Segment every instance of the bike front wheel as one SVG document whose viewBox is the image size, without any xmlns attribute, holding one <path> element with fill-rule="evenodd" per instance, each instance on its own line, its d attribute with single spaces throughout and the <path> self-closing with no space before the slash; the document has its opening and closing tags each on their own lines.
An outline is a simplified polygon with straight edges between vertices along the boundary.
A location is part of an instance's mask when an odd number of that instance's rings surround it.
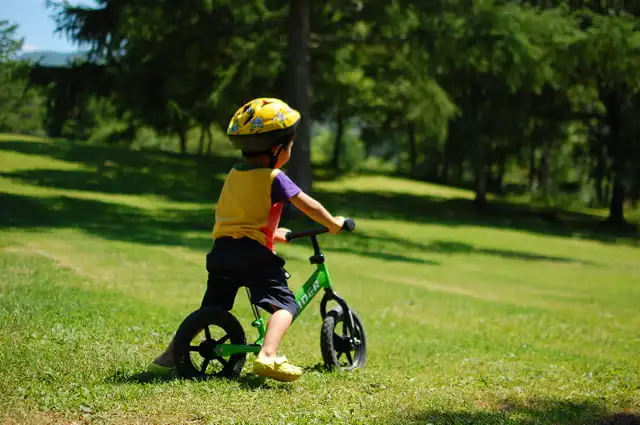
<svg viewBox="0 0 640 425">
<path fill-rule="evenodd" d="M 362 367 L 366 361 L 366 337 L 363 325 L 357 314 L 351 309 L 351 313 L 353 320 L 353 329 L 350 330 L 346 320 L 346 314 L 339 305 L 328 312 L 323 321 L 321 332 L 321 350 L 323 359 L 327 368 L 332 369 L 336 368 L 345 371 L 350 371 Z"/>
</svg>

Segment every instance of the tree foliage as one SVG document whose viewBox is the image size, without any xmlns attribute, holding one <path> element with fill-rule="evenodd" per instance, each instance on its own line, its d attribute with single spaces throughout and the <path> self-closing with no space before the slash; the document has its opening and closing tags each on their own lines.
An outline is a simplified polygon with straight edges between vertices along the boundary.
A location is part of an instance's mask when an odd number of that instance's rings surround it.
<svg viewBox="0 0 640 425">
<path fill-rule="evenodd" d="M 582 201 L 594 205 L 610 204 L 610 223 L 623 224 L 625 201 L 640 198 L 638 123 L 640 67 L 640 8 L 633 2 L 577 0 L 435 0 L 427 2 L 338 0 L 333 2 L 270 0 L 190 0 L 179 3 L 168 0 L 100 0 L 95 7 L 76 7 L 64 2 L 48 2 L 56 13 L 59 30 L 90 50 L 90 62 L 63 69 L 35 68 L 30 79 L 46 89 L 46 125 L 51 134 L 69 133 L 82 138 L 92 131 L 100 105 L 125 123 L 128 135 L 148 126 L 160 134 L 177 135 L 181 152 L 188 152 L 189 134 L 198 131 L 197 152 L 210 152 L 212 129 L 225 127 L 229 116 L 241 104 L 256 96 L 280 96 L 302 111 L 304 118 L 289 171 L 306 190 L 312 188 L 311 121 L 331 124 L 333 144 L 323 156 L 336 171 L 355 169 L 357 156 L 346 155 L 357 133 L 366 156 L 380 156 L 397 164 L 398 170 L 417 178 L 473 186 L 478 206 L 485 205 L 488 192 L 503 193 L 517 181 L 535 198 L 548 203 L 560 192 L 572 186 Z M 322 146 L 327 145 L 327 133 L 322 133 Z"/>
<path fill-rule="evenodd" d="M 16 32 L 17 26 L 6 21 L 0 21 L 0 132 L 17 132 L 29 134 L 39 134 L 42 127 L 42 97 L 29 85 L 28 76 L 30 68 L 27 63 L 17 60 L 16 56 L 22 47 L 22 40 L 17 38 Z"/>
</svg>

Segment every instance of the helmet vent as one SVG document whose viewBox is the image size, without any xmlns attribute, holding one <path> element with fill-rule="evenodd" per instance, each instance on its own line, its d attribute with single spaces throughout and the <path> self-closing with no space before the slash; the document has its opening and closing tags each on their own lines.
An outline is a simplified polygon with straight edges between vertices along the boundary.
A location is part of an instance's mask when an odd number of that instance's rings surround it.
<svg viewBox="0 0 640 425">
<path fill-rule="evenodd" d="M 242 123 L 243 127 L 245 125 L 252 120 L 255 114 L 255 110 L 254 109 L 251 105 L 247 105 L 243 110 L 243 114 L 244 122 Z"/>
</svg>

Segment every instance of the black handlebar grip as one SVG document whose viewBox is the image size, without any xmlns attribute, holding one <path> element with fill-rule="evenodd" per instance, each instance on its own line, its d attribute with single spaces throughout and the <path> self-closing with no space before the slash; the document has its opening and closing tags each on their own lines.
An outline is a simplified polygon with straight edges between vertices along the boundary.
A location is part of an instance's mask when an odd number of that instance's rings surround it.
<svg viewBox="0 0 640 425">
<path fill-rule="evenodd" d="M 351 218 L 346 218 L 343 224 L 343 225 L 342 229 L 348 232 L 352 232 L 355 228 L 355 221 Z"/>
<path fill-rule="evenodd" d="M 322 228 L 310 229 L 294 233 L 290 231 L 285 234 L 285 238 L 287 241 L 291 241 L 295 239 L 314 236 L 325 233 L 329 231 L 327 227 L 320 227 Z M 343 231 L 352 232 L 355 228 L 355 221 L 351 218 L 347 218 L 344 222 L 342 228 Z"/>
</svg>

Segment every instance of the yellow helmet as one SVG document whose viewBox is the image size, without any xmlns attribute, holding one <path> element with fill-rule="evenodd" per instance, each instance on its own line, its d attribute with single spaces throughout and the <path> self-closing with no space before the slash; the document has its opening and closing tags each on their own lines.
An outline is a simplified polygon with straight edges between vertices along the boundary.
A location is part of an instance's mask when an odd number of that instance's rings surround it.
<svg viewBox="0 0 640 425">
<path fill-rule="evenodd" d="M 281 141 L 286 140 L 286 136 L 293 136 L 295 129 L 300 121 L 301 117 L 300 113 L 281 100 L 274 98 L 258 98 L 248 102 L 236 111 L 228 126 L 227 133 L 235 148 L 240 149 L 245 152 L 262 152 Z"/>
</svg>

